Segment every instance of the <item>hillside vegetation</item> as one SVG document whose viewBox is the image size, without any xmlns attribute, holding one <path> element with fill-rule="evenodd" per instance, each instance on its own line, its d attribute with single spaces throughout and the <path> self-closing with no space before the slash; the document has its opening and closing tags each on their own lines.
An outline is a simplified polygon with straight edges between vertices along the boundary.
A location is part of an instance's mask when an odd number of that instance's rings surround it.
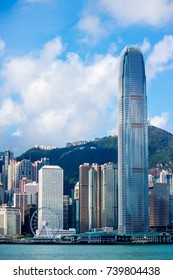
<svg viewBox="0 0 173 280">
<path fill-rule="evenodd" d="M 58 165 L 64 170 L 65 184 L 65 193 L 69 193 L 71 188 L 77 183 L 79 174 L 79 168 L 80 164 L 87 163 L 95 163 L 102 164 L 108 162 L 113 162 L 117 165 L 118 155 L 117 147 L 118 141 L 118 136 L 108 136 L 110 137 L 105 137 L 97 141 L 91 141 L 84 145 L 74 146 L 67 148 L 60 148 L 49 151 L 43 150 L 39 148 L 33 148 L 27 151 L 19 157 L 16 160 L 29 159 L 33 162 L 39 160 L 43 157 L 48 157 L 51 165 Z M 148 146 L 149 155 L 149 168 L 155 167 L 156 165 L 161 163 L 164 165 L 169 163 L 170 166 L 173 166 L 173 135 L 161 129 L 157 128 L 153 126 L 149 126 L 148 131 L 149 137 L 148 141 L 149 147 Z"/>
</svg>

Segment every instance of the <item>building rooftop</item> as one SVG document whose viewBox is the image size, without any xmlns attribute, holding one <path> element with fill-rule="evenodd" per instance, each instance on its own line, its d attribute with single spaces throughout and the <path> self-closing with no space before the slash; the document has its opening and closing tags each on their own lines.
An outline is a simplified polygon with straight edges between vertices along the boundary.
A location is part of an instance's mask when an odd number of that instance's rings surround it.
<svg viewBox="0 0 173 280">
<path fill-rule="evenodd" d="M 59 166 L 53 165 L 45 165 L 41 168 L 44 169 L 63 169 Z"/>
</svg>

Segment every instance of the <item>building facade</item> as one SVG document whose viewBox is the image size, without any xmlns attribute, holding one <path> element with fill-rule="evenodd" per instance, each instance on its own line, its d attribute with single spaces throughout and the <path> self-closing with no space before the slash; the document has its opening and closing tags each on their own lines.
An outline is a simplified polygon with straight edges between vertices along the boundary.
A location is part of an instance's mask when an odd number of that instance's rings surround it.
<svg viewBox="0 0 173 280">
<path fill-rule="evenodd" d="M 34 166 L 32 162 L 29 160 L 25 159 L 20 162 L 17 162 L 16 167 L 16 188 L 19 188 L 19 181 L 23 179 L 24 177 L 31 181 L 34 181 Z"/>
<path fill-rule="evenodd" d="M 165 183 L 153 183 L 149 188 L 149 225 L 155 229 L 160 229 L 165 230 L 169 223 L 169 211 L 170 201 L 169 184 Z"/>
<path fill-rule="evenodd" d="M 0 234 L 5 235 L 3 236 L 20 235 L 21 233 L 21 214 L 20 209 L 19 209 L 12 207 L 8 207 L 4 205 L 5 206 L 0 207 Z"/>
<path fill-rule="evenodd" d="M 10 162 L 11 158 L 12 160 L 14 156 L 14 153 L 9 150 L 7 150 L 5 151 L 4 160 L 4 165 L 2 169 L 3 170 L 2 174 L 3 172 L 3 183 L 2 181 L 4 188 L 4 190 L 7 190 L 8 188 L 8 169 Z"/>
<path fill-rule="evenodd" d="M 76 233 L 79 233 L 80 231 L 80 203 L 79 188 L 79 182 L 75 185 L 74 190 L 74 211 L 75 219 L 74 217 L 75 222 L 75 226 L 74 226 L 76 229 Z"/>
<path fill-rule="evenodd" d="M 5 194 L 2 182 L 0 180 L 0 207 L 3 203 L 4 205 L 4 194 Z"/>
<path fill-rule="evenodd" d="M 14 193 L 13 204 L 13 205 L 15 208 L 19 208 L 21 212 L 21 220 L 22 226 L 24 225 L 25 221 L 25 212 L 27 208 L 28 204 L 28 197 L 27 193 L 21 192 L 16 192 L 18 193 Z"/>
<path fill-rule="evenodd" d="M 28 204 L 31 205 L 37 205 L 37 200 L 36 202 L 37 196 L 36 194 L 38 193 L 38 182 L 37 184 L 34 180 L 33 182 L 25 184 L 24 187 L 24 191 L 28 196 Z"/>
<path fill-rule="evenodd" d="M 102 166 L 102 178 L 101 183 L 102 181 L 101 190 L 101 226 L 102 228 L 107 227 L 117 227 L 118 225 L 118 173 L 117 169 L 113 163 L 107 163 L 103 165 Z"/>
<path fill-rule="evenodd" d="M 120 234 L 133 233 L 148 231 L 148 135 L 147 112 L 146 80 L 144 62 L 141 51 L 135 47 L 126 47 L 121 54 L 119 74 L 119 94 L 118 99 L 119 117 L 118 128 L 119 132 L 118 137 L 118 206 L 119 210 L 118 219 L 118 231 Z"/>
<path fill-rule="evenodd" d="M 106 163 L 103 165 L 99 165 L 95 163 L 91 165 L 86 164 L 80 165 L 79 191 L 80 197 L 79 201 L 80 205 L 80 232 L 92 231 L 93 229 L 107 227 L 117 227 L 118 203 L 118 198 L 117 191 L 118 187 L 117 184 L 118 180 L 117 175 L 117 169 L 113 163 Z"/>
<path fill-rule="evenodd" d="M 43 157 L 45 158 L 41 158 L 41 160 L 35 161 L 34 164 L 34 180 L 38 183 L 39 170 L 45 165 L 49 165 L 49 158 Z"/>
<path fill-rule="evenodd" d="M 63 169 L 58 166 L 46 165 L 39 170 L 39 181 L 38 202 L 38 209 L 40 209 L 38 219 L 38 223 L 39 223 L 38 227 L 40 227 L 42 222 L 46 222 L 48 227 L 51 228 L 56 228 L 63 229 L 63 177 L 64 179 L 63 173 Z"/>
<path fill-rule="evenodd" d="M 90 166 L 88 163 L 84 163 L 86 164 L 80 165 L 79 170 L 79 191 L 80 209 L 80 232 L 84 232 L 88 231 L 88 172 L 90 168 Z"/>
</svg>

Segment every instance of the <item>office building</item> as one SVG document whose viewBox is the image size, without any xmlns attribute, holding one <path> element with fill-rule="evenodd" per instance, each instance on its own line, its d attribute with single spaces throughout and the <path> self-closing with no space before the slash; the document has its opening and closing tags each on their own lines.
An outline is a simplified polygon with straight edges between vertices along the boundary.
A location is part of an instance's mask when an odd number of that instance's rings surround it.
<svg viewBox="0 0 173 280">
<path fill-rule="evenodd" d="M 39 181 L 38 202 L 38 208 L 44 209 L 44 211 L 39 211 L 38 222 L 39 222 L 39 226 L 40 228 L 43 223 L 41 222 L 46 222 L 47 226 L 50 228 L 56 228 L 63 229 L 63 169 L 58 166 L 46 165 L 44 165 L 39 171 Z"/>
<path fill-rule="evenodd" d="M 27 183 L 24 185 L 24 191 L 28 196 L 28 205 L 37 205 L 37 200 L 38 186 L 38 182 L 37 184 L 34 180 L 33 182 Z"/>
<path fill-rule="evenodd" d="M 117 184 L 118 182 L 117 169 L 113 163 L 107 163 L 103 165 L 99 165 L 95 163 L 91 165 L 86 164 L 81 165 L 79 169 L 79 187 L 80 219 L 80 232 L 90 231 L 97 228 L 110 227 L 117 227 L 118 203 L 118 198 L 117 191 L 118 187 Z M 75 191 L 75 198 L 76 198 L 78 191 L 77 185 Z"/>
<path fill-rule="evenodd" d="M 41 160 L 35 161 L 34 164 L 34 179 L 38 184 L 38 178 L 39 170 L 45 165 L 49 165 L 49 158 L 43 157 L 45 158 L 41 158 Z"/>
<path fill-rule="evenodd" d="M 8 167 L 10 163 L 10 160 L 12 160 L 14 156 L 13 152 L 9 151 L 11 150 L 7 150 L 5 151 L 4 160 L 4 164 L 2 169 L 3 173 L 2 171 L 3 175 L 3 182 L 4 190 L 7 190 L 8 188 Z"/>
<path fill-rule="evenodd" d="M 17 163 L 15 159 L 11 159 L 9 164 L 8 167 L 8 191 L 9 191 L 16 188 L 16 179 L 15 181 L 16 175 L 16 165 Z"/>
<path fill-rule="evenodd" d="M 168 172 L 164 170 L 163 169 L 160 173 L 160 183 L 167 183 L 167 176 Z"/>
<path fill-rule="evenodd" d="M 70 196 L 66 195 L 64 195 L 63 198 L 63 229 L 64 229 L 68 230 L 69 228 L 69 222 L 70 210 L 71 200 Z"/>
<path fill-rule="evenodd" d="M 92 165 L 88 172 L 88 216 L 89 230 L 92 230 L 92 228 L 96 228 L 97 226 L 97 165 Z"/>
<path fill-rule="evenodd" d="M 0 207 L 3 203 L 4 205 L 4 194 L 5 194 L 2 182 L 0 180 Z"/>
<path fill-rule="evenodd" d="M 21 216 L 20 209 L 9 207 L 5 206 L 7 205 L 2 205 L 4 206 L 0 207 L 0 234 L 5 236 L 19 235 L 21 234 Z"/>
<path fill-rule="evenodd" d="M 20 162 L 17 162 L 16 167 L 16 188 L 19 188 L 19 181 L 23 179 L 24 177 L 31 181 L 34 181 L 34 166 L 30 160 L 27 160 L 25 159 Z"/>
<path fill-rule="evenodd" d="M 19 192 L 24 192 L 24 186 L 29 183 L 32 183 L 32 180 L 31 180 L 26 177 L 21 177 L 23 178 L 19 180 L 18 184 L 18 188 Z"/>
<path fill-rule="evenodd" d="M 147 112 L 146 80 L 144 62 L 141 51 L 135 47 L 126 47 L 121 54 L 119 74 L 119 87 L 118 106 L 119 110 L 118 133 L 118 210 L 118 230 L 119 234 L 135 233 L 148 231 L 148 135 Z"/>
<path fill-rule="evenodd" d="M 90 165 L 87 163 L 82 164 L 84 165 L 80 165 L 79 170 L 79 188 L 80 206 L 80 233 L 88 231 L 89 224 L 88 217 L 88 180 L 88 172 L 90 168 Z"/>
<path fill-rule="evenodd" d="M 101 190 L 102 188 L 101 195 L 101 226 L 102 228 L 107 227 L 117 227 L 118 225 L 118 173 L 117 169 L 113 163 L 107 163 L 103 165 L 102 166 L 102 181 Z"/>
<path fill-rule="evenodd" d="M 21 192 L 16 192 L 18 193 L 14 193 L 13 201 L 13 205 L 15 208 L 19 208 L 21 212 L 21 222 L 23 226 L 25 223 L 25 212 L 27 208 L 28 204 L 28 197 L 27 193 Z"/>
<path fill-rule="evenodd" d="M 170 187 L 170 193 L 173 193 L 173 174 L 172 173 L 168 173 L 166 176 L 166 183 L 168 183 Z"/>
<path fill-rule="evenodd" d="M 169 214 L 170 206 L 169 202 L 170 204 L 169 198 L 170 200 L 169 193 L 169 184 L 165 183 L 155 183 L 149 187 L 149 223 L 150 227 L 151 227 L 158 230 L 161 229 L 161 230 L 165 230 L 169 223 L 169 218 L 170 212 Z"/>
<path fill-rule="evenodd" d="M 75 216 L 74 221 L 75 226 L 74 224 L 74 226 L 76 229 L 76 233 L 79 233 L 80 231 L 80 202 L 79 197 L 80 199 L 79 192 L 79 182 L 75 185 L 74 190 L 74 218 Z"/>
<path fill-rule="evenodd" d="M 169 224 L 172 228 L 173 230 L 173 192 L 170 192 L 169 197 Z"/>
</svg>

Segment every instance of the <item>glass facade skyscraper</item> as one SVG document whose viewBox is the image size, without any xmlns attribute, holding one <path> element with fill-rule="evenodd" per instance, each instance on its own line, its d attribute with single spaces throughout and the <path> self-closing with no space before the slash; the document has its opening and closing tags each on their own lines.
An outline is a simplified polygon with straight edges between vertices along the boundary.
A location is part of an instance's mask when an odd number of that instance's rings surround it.
<svg viewBox="0 0 173 280">
<path fill-rule="evenodd" d="M 145 74 L 145 70 L 143 56 L 139 48 L 133 47 L 126 47 L 123 51 L 120 59 L 119 80 L 119 91 L 118 102 L 119 112 L 118 157 L 118 230 L 119 234 L 124 234 L 142 232 L 148 231 L 148 136 L 147 113 L 146 79 Z"/>
</svg>

